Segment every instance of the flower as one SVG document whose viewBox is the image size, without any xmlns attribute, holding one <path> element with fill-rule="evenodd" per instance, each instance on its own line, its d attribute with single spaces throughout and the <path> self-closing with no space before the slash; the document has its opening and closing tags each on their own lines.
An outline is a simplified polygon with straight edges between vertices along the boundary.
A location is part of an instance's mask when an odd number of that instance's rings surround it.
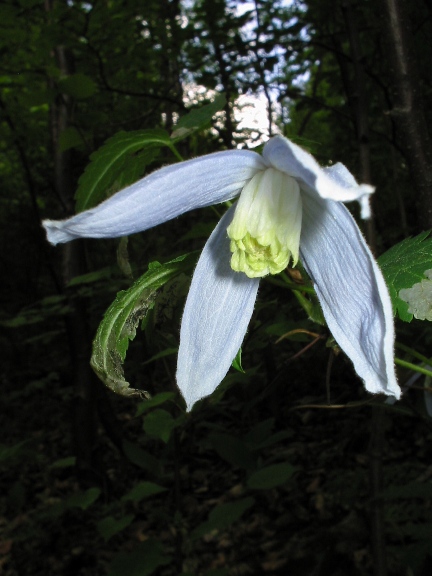
<svg viewBox="0 0 432 576">
<path fill-rule="evenodd" d="M 294 263 L 300 258 L 313 283 L 329 328 L 338 344 L 350 359 L 368 391 L 401 397 L 394 370 L 394 335 L 392 306 L 383 277 L 352 216 L 342 202 L 357 200 L 361 203 L 363 217 L 369 217 L 369 197 L 374 189 L 368 185 L 360 185 L 341 163 L 322 169 L 310 154 L 283 137 L 277 136 L 266 142 L 262 157 L 253 151 L 235 150 L 214 153 L 160 169 L 114 195 L 96 207 L 62 221 L 45 220 L 43 224 L 52 245 L 81 237 L 106 238 L 123 236 L 153 227 L 192 209 L 230 200 L 241 194 L 239 201 L 228 209 L 206 243 L 194 273 L 182 320 L 177 371 L 177 382 L 189 409 L 200 399 L 211 394 L 223 379 L 242 343 L 254 308 L 260 277 L 282 270 L 292 257 Z"/>
</svg>

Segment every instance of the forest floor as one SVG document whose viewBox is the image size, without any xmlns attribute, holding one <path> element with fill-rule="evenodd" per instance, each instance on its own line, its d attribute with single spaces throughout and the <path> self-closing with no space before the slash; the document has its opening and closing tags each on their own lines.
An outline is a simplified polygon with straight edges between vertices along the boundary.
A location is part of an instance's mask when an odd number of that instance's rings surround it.
<svg viewBox="0 0 432 576">
<path fill-rule="evenodd" d="M 359 404 L 333 409 L 313 395 L 316 383 L 305 384 L 294 371 L 291 375 L 301 386 L 284 386 L 283 403 L 279 387 L 256 402 L 243 387 L 230 389 L 219 402 L 204 402 L 190 415 L 181 414 L 170 399 L 136 417 L 136 402 L 108 394 L 124 441 L 122 450 L 111 441 L 104 426 L 98 424 L 94 477 L 85 477 L 76 470 L 72 453 L 70 415 L 72 391 L 48 376 L 17 391 L 6 385 L 1 401 L 2 443 L 0 489 L 0 573 L 6 576 L 144 576 L 151 573 L 160 576 L 234 576 L 260 574 L 324 576 L 368 575 L 374 573 L 372 512 L 378 504 L 371 497 L 371 441 L 373 414 L 370 397 L 359 391 Z M 431 574 L 432 500 L 431 423 L 414 408 L 418 393 L 411 390 L 398 409 L 387 405 L 382 409 L 384 433 L 382 505 L 385 522 L 385 555 L 390 575 L 401 576 Z M 336 405 L 343 405 L 349 397 L 341 394 Z"/>
</svg>

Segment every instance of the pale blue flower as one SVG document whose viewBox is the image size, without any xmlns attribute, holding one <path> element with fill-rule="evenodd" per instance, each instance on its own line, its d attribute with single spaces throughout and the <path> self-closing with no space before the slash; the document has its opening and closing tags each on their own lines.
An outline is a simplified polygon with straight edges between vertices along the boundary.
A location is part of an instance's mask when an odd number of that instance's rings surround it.
<svg viewBox="0 0 432 576">
<path fill-rule="evenodd" d="M 264 146 L 263 157 L 252 151 L 234 150 L 215 153 L 163 168 L 121 191 L 96 207 L 63 221 L 43 221 L 49 240 L 53 245 L 80 237 L 105 238 L 118 237 L 148 229 L 190 210 L 231 200 L 244 191 L 240 200 L 226 212 L 205 245 L 194 273 L 182 321 L 178 358 L 177 381 L 189 409 L 200 399 L 211 394 L 225 376 L 242 343 L 254 308 L 260 276 L 282 270 L 291 258 L 295 261 L 300 258 L 313 283 L 329 328 L 338 344 L 350 359 L 368 391 L 401 397 L 394 370 L 394 332 L 391 302 L 383 277 L 353 218 L 342 202 L 356 200 L 360 202 L 363 216 L 368 217 L 369 195 L 374 191 L 371 186 L 359 184 L 342 164 L 322 169 L 309 154 L 285 138 L 276 135 Z"/>
</svg>

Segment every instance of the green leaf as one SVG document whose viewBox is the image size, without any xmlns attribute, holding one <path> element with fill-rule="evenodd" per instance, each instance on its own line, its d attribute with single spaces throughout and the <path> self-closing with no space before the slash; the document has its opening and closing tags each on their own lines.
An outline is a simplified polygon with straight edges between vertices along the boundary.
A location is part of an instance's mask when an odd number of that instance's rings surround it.
<svg viewBox="0 0 432 576">
<path fill-rule="evenodd" d="M 281 463 L 279 464 L 271 465 L 261 469 L 251 474 L 247 482 L 247 486 L 252 489 L 260 489 L 264 490 L 271 489 L 286 483 L 293 475 L 296 470 L 296 468 L 286 463 Z"/>
<path fill-rule="evenodd" d="M 203 128 L 209 124 L 213 116 L 219 111 L 223 109 L 226 104 L 226 98 L 224 94 L 218 94 L 211 103 L 192 110 L 180 119 L 175 128 L 171 136 L 172 140 L 180 140 L 190 135 L 190 134 Z"/>
<path fill-rule="evenodd" d="M 246 510 L 253 506 L 255 502 L 254 498 L 249 497 L 233 502 L 227 503 L 216 506 L 210 513 L 207 521 L 203 523 L 193 530 L 190 535 L 191 540 L 197 539 L 214 530 L 222 531 L 227 529 L 234 523 L 239 520 Z"/>
<path fill-rule="evenodd" d="M 117 263 L 120 269 L 125 276 L 130 279 L 133 279 L 133 273 L 131 265 L 130 265 L 128 249 L 128 236 L 121 237 L 117 248 Z"/>
<path fill-rule="evenodd" d="M 68 95 L 76 99 L 85 99 L 90 97 L 97 92 L 97 87 L 94 81 L 89 77 L 81 73 L 77 73 L 69 76 L 58 81 L 58 88 L 60 92 Z"/>
<path fill-rule="evenodd" d="M 0 445 L 0 465 L 5 464 L 9 465 L 14 461 L 22 459 L 27 459 L 35 455 L 34 451 L 31 449 L 32 439 L 28 439 L 11 446 Z"/>
<path fill-rule="evenodd" d="M 139 321 L 146 316 L 148 312 L 154 305 L 157 290 L 180 273 L 192 268 L 196 261 L 196 254 L 189 254 L 178 258 L 148 271 L 127 290 L 119 292 L 115 300 L 106 312 L 93 342 L 93 351 L 91 361 L 91 365 L 98 376 L 110 389 L 119 394 L 129 396 L 143 394 L 138 390 L 130 388 L 124 377 L 123 366 L 130 340 L 134 339 Z"/>
<path fill-rule="evenodd" d="M 80 212 L 98 204 L 98 203 L 124 187 L 134 182 L 144 174 L 145 167 L 155 159 L 161 147 L 166 145 L 173 150 L 173 145 L 168 135 L 164 130 L 146 130 L 127 132 L 120 132 L 105 142 L 103 146 L 90 156 L 90 162 L 79 180 L 76 196 L 76 211 Z"/>
<path fill-rule="evenodd" d="M 380 496 L 386 499 L 408 499 L 412 498 L 427 499 L 432 499 L 432 483 L 412 482 L 401 486 L 390 486 L 381 492 Z"/>
<path fill-rule="evenodd" d="M 148 539 L 134 548 L 132 552 L 121 552 L 115 557 L 108 572 L 108 576 L 148 576 L 154 573 L 159 566 L 165 565 L 171 563 L 171 557 L 166 555 L 161 544 L 156 540 L 152 539 Z"/>
<path fill-rule="evenodd" d="M 60 135 L 59 142 L 59 146 L 61 153 L 72 148 L 82 148 L 84 144 L 83 138 L 79 132 L 75 127 L 67 127 Z"/>
<path fill-rule="evenodd" d="M 233 360 L 232 363 L 232 367 L 239 372 L 244 373 L 245 373 L 245 371 L 242 366 L 241 361 L 242 353 L 242 349 L 240 348 L 237 354 Z"/>
<path fill-rule="evenodd" d="M 145 365 L 155 361 L 156 360 L 172 355 L 176 354 L 178 352 L 178 348 L 165 348 L 167 349 L 161 351 L 154 355 L 143 363 L 143 365 Z"/>
<path fill-rule="evenodd" d="M 67 498 L 64 502 L 64 508 L 79 508 L 83 510 L 86 510 L 97 500 L 101 493 L 101 489 L 95 487 L 89 489 L 86 491 L 73 494 Z"/>
<path fill-rule="evenodd" d="M 112 276 L 114 268 L 110 266 L 95 271 L 78 276 L 72 278 L 67 285 L 69 287 L 76 286 L 84 284 L 89 284 L 103 280 L 107 280 Z"/>
<path fill-rule="evenodd" d="M 123 452 L 130 462 L 143 469 L 149 471 L 153 475 L 159 476 L 161 472 L 161 465 L 160 460 L 148 452 L 144 450 L 137 444 L 124 440 L 123 439 L 122 446 Z"/>
<path fill-rule="evenodd" d="M 213 447 L 219 455 L 222 458 L 235 467 L 239 467 L 248 470 L 253 469 L 256 465 L 256 458 L 246 443 L 239 438 L 228 434 L 219 433 L 210 435 L 210 441 Z"/>
<path fill-rule="evenodd" d="M 180 425 L 183 418 L 174 419 L 168 411 L 161 409 L 156 409 L 148 414 L 144 420 L 143 429 L 150 436 L 159 439 L 166 443 L 169 441 L 173 429 Z"/>
<path fill-rule="evenodd" d="M 253 450 L 257 448 L 255 446 L 266 440 L 271 436 L 272 430 L 274 426 L 275 420 L 274 418 L 270 418 L 260 422 L 256 425 L 248 432 L 244 438 L 244 440 L 249 447 Z"/>
<path fill-rule="evenodd" d="M 131 524 L 135 517 L 134 515 L 130 514 L 117 519 L 111 516 L 106 517 L 97 523 L 97 529 L 99 533 L 106 542 L 113 536 L 121 531 Z"/>
<path fill-rule="evenodd" d="M 320 325 L 325 326 L 326 324 L 323 314 L 322 309 L 317 297 L 310 293 L 308 298 L 299 290 L 294 289 L 293 292 L 298 301 L 303 308 L 306 312 L 310 320 Z"/>
<path fill-rule="evenodd" d="M 64 468 L 75 466 L 76 462 L 76 458 L 75 456 L 71 456 L 55 461 L 50 467 L 51 469 Z"/>
<path fill-rule="evenodd" d="M 162 404 L 170 400 L 173 400 L 176 396 L 176 394 L 172 392 L 163 392 L 157 394 L 151 398 L 145 400 L 139 404 L 137 409 L 136 416 L 139 416 L 154 407 Z"/>
<path fill-rule="evenodd" d="M 129 501 L 138 502 L 144 499 L 168 490 L 166 488 L 161 486 L 155 483 L 148 481 L 143 481 L 138 484 L 133 488 L 126 494 L 120 499 L 123 501 Z"/>
<path fill-rule="evenodd" d="M 424 272 L 428 270 L 432 269 L 432 237 L 428 237 L 430 232 L 424 232 L 415 237 L 407 239 L 394 246 L 381 256 L 379 257 L 378 261 L 389 289 L 390 295 L 392 302 L 394 313 L 398 313 L 399 317 L 406 322 L 410 322 L 414 315 L 408 311 L 408 304 L 401 299 L 399 294 L 400 290 L 412 288 L 414 284 L 421 282 L 424 278 Z"/>
</svg>

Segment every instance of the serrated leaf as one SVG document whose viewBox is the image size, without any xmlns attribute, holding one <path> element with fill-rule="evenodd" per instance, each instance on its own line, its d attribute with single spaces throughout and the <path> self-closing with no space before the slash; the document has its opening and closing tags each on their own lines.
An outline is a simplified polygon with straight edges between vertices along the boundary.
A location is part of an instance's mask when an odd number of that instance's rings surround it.
<svg viewBox="0 0 432 576">
<path fill-rule="evenodd" d="M 410 288 L 415 284 L 420 282 L 424 277 L 424 272 L 432 268 L 432 237 L 429 237 L 429 231 L 422 233 L 415 237 L 404 240 L 391 248 L 384 254 L 378 258 L 378 262 L 382 271 L 387 284 L 392 302 L 394 313 L 398 313 L 399 317 L 404 321 L 409 322 L 413 319 L 413 314 L 408 311 L 408 304 L 401 299 L 399 295 L 400 290 Z"/>
<path fill-rule="evenodd" d="M 208 104 L 192 110 L 180 119 L 175 128 L 171 136 L 172 140 L 179 140 L 204 127 L 209 124 L 213 116 L 219 111 L 223 109 L 226 104 L 226 98 L 224 94 L 218 94 L 212 102 Z"/>
<path fill-rule="evenodd" d="M 281 463 L 268 466 L 257 471 L 251 474 L 247 482 L 247 486 L 252 489 L 261 489 L 266 490 L 271 489 L 286 483 L 292 476 L 296 470 L 296 468 L 287 463 Z"/>
<path fill-rule="evenodd" d="M 163 130 L 151 129 L 131 132 L 120 132 L 105 142 L 103 146 L 90 156 L 90 162 L 79 180 L 76 195 L 76 211 L 80 212 L 94 206 L 114 193 L 135 181 L 144 174 L 145 167 L 154 160 L 162 146 L 173 147 L 168 134 Z"/>
<path fill-rule="evenodd" d="M 235 522 L 254 504 L 255 500 L 251 496 L 237 501 L 223 504 L 216 506 L 210 513 L 207 521 L 203 523 L 193 530 L 190 536 L 191 540 L 199 538 L 211 531 L 216 530 L 222 531 L 230 527 Z"/>
<path fill-rule="evenodd" d="M 138 502 L 145 498 L 167 491 L 167 488 L 161 486 L 155 483 L 148 481 L 143 481 L 138 484 L 133 488 L 126 494 L 120 499 L 123 501 L 129 501 Z"/>
<path fill-rule="evenodd" d="M 139 321 L 145 317 L 154 304 L 157 290 L 177 275 L 192 268 L 196 261 L 196 254 L 188 254 L 152 269 L 139 278 L 129 289 L 118 293 L 116 299 L 106 312 L 93 342 L 93 349 L 91 363 L 93 369 L 104 384 L 118 394 L 129 396 L 134 395 L 142 395 L 141 391 L 130 388 L 124 377 L 123 364 L 130 341 L 134 339 Z"/>
</svg>

